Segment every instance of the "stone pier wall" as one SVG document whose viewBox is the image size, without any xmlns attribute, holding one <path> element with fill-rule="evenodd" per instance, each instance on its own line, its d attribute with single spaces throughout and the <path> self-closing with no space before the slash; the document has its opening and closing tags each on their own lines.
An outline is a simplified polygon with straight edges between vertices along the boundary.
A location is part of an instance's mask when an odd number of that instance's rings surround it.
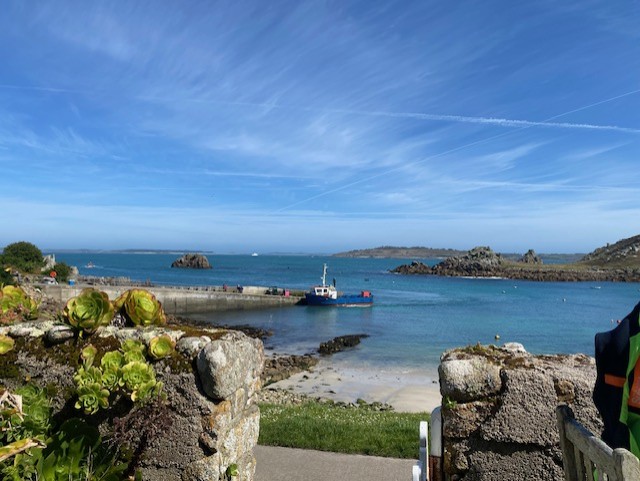
<svg viewBox="0 0 640 481">
<path fill-rule="evenodd" d="M 594 359 L 584 355 L 535 356 L 527 353 L 521 345 L 513 343 L 501 348 L 477 345 L 445 352 L 439 367 L 441 393 L 443 397 L 442 417 L 443 437 L 443 463 L 445 479 L 455 481 L 509 481 L 523 479 L 562 481 L 564 477 L 556 423 L 555 407 L 563 402 L 571 406 L 578 421 L 595 433 L 601 433 L 602 423 L 591 398 L 596 375 Z"/>
<path fill-rule="evenodd" d="M 177 327 L 131 328 L 120 329 L 109 326 L 94 333 L 89 340 L 98 350 L 120 345 L 119 341 L 130 338 L 147 341 L 154 336 L 166 333 L 177 341 L 175 353 L 169 358 L 153 363 L 157 379 L 163 382 L 166 401 L 132 411 L 122 412 L 122 406 L 112 406 L 89 417 L 91 423 L 97 425 L 103 434 L 111 434 L 117 429 L 127 440 L 127 446 L 136 452 L 137 464 L 145 481 L 217 481 L 225 478 L 225 470 L 234 463 L 238 468 L 237 481 L 252 481 L 255 470 L 253 447 L 257 444 L 260 416 L 255 396 L 261 386 L 260 375 L 265 361 L 262 343 L 239 332 L 226 330 Z M 47 321 L 18 324 L 0 328 L 0 334 L 9 334 L 16 342 L 16 349 L 0 357 L 0 383 L 13 390 L 27 379 L 52 392 L 54 411 L 64 416 L 77 416 L 81 413 L 73 407 L 75 391 L 73 379 L 80 350 L 86 341 L 78 341 L 68 326 Z"/>
<path fill-rule="evenodd" d="M 165 312 L 169 314 L 186 316 L 192 314 L 229 310 L 256 309 L 270 307 L 280 307 L 293 306 L 301 302 L 301 297 L 274 295 L 265 295 L 267 288 L 255 286 L 245 286 L 242 293 L 232 292 L 224 292 L 215 288 L 204 288 L 156 287 L 152 286 L 143 288 L 152 292 L 162 304 Z M 65 302 L 70 298 L 78 295 L 82 289 L 91 286 L 83 285 L 47 285 L 41 287 L 45 294 L 58 302 Z M 108 294 L 110 299 L 115 299 L 123 292 L 131 288 L 131 286 L 114 286 L 100 285 L 95 287 Z"/>
</svg>

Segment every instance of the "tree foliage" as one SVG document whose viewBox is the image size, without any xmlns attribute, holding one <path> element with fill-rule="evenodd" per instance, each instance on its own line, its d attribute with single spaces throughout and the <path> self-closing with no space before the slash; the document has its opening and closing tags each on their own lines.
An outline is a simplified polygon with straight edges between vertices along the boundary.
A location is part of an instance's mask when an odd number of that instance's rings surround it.
<svg viewBox="0 0 640 481">
<path fill-rule="evenodd" d="M 24 272 L 39 273 L 44 265 L 43 255 L 40 249 L 32 243 L 21 241 L 5 246 L 0 260 L 0 264 L 5 267 L 9 266 Z"/>
<path fill-rule="evenodd" d="M 67 264 L 63 262 L 57 262 L 53 269 L 56 273 L 57 277 L 56 277 L 59 282 L 67 282 L 72 272 L 72 268 Z"/>
</svg>

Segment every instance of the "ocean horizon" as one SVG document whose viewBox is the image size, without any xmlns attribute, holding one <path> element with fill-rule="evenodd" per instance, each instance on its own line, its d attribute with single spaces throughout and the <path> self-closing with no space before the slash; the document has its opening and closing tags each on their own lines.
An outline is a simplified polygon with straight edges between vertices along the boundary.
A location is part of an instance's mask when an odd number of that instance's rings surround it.
<svg viewBox="0 0 640 481">
<path fill-rule="evenodd" d="M 330 362 L 345 367 L 385 373 L 424 374 L 434 378 L 441 354 L 448 349 L 479 343 L 501 345 L 507 342 L 519 342 L 530 352 L 536 354 L 563 354 L 582 353 L 592 356 L 595 333 L 615 328 L 615 322 L 631 311 L 640 298 L 640 283 L 586 282 L 538 282 L 503 279 L 453 278 L 433 276 L 408 276 L 390 273 L 391 269 L 411 261 L 404 259 L 350 258 L 315 255 L 206 255 L 214 268 L 207 270 L 176 269 L 169 266 L 179 255 L 172 253 L 135 253 L 65 252 L 54 252 L 58 261 L 77 266 L 81 275 L 108 277 L 129 277 L 132 281 L 147 282 L 158 285 L 195 286 L 246 285 L 271 286 L 306 290 L 319 282 L 324 262 L 328 265 L 328 281 L 335 279 L 338 290 L 347 292 L 372 291 L 375 301 L 371 308 L 337 308 L 298 306 L 282 308 L 204 313 L 190 316 L 197 319 L 230 326 L 247 325 L 269 330 L 274 333 L 264 341 L 267 352 L 297 354 L 314 353 L 321 342 L 346 334 L 368 334 L 358 347 L 333 355 Z M 433 265 L 440 259 L 414 259 Z"/>
</svg>

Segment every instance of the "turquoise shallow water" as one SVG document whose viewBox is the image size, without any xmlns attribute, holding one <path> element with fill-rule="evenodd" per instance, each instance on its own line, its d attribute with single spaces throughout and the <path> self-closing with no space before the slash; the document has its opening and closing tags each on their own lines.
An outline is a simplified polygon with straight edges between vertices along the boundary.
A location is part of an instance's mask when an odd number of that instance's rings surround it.
<svg viewBox="0 0 640 481">
<path fill-rule="evenodd" d="M 625 316 L 640 299 L 640 283 L 543 283 L 497 279 L 471 279 L 424 276 L 402 276 L 389 273 L 390 268 L 409 262 L 405 259 L 353 259 L 316 256 L 227 256 L 207 255 L 214 269 L 205 271 L 170 269 L 171 263 L 179 254 L 86 254 L 56 253 L 56 259 L 79 267 L 81 274 L 103 276 L 123 276 L 164 285 L 260 285 L 306 289 L 319 281 L 324 261 L 329 265 L 328 280 L 336 278 L 338 289 L 348 292 L 366 289 L 374 292 L 375 304 L 372 308 L 341 308 L 301 307 L 211 314 L 202 317 L 219 323 L 252 325 L 272 330 L 274 334 L 267 342 L 267 348 L 280 352 L 303 353 L 315 350 L 320 342 L 345 334 L 365 333 L 371 335 L 355 349 L 335 355 L 336 361 L 381 370 L 398 370 L 435 369 L 443 350 L 478 342 L 487 343 L 521 342 L 532 353 L 585 353 L 593 356 L 593 338 L 596 333 L 613 328 L 616 320 Z M 89 262 L 95 264 L 95 269 L 83 267 Z M 500 341 L 493 340 L 496 334 L 500 335 Z M 425 260 L 432 265 L 437 260 Z"/>
</svg>

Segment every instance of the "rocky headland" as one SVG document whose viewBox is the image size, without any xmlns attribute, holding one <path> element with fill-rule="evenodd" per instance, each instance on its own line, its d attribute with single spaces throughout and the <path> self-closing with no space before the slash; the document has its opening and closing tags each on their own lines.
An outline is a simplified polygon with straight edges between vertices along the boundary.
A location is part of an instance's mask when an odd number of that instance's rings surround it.
<svg viewBox="0 0 640 481">
<path fill-rule="evenodd" d="M 417 261 L 394 268 L 392 272 L 402 274 L 435 275 L 454 277 L 491 277 L 538 281 L 587 281 L 640 282 L 640 235 L 595 250 L 577 262 L 568 264 L 553 264 L 545 265 L 533 250 L 529 250 L 521 259 L 514 261 L 506 258 L 487 247 L 476 247 L 464 255 L 448 258 L 433 266 Z"/>
</svg>

